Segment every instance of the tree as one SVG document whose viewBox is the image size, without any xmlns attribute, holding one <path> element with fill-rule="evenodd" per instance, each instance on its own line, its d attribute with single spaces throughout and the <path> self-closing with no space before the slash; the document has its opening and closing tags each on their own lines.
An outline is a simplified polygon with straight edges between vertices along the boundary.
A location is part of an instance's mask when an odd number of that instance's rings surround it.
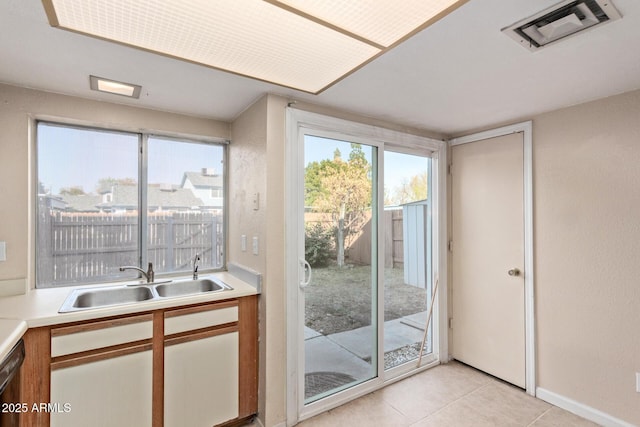
<svg viewBox="0 0 640 427">
<path fill-rule="evenodd" d="M 311 163 L 306 167 L 305 184 L 307 191 L 305 198 L 305 203 L 316 208 L 322 212 L 330 213 L 336 232 L 336 240 L 337 264 L 341 267 L 345 265 L 345 241 L 349 235 L 356 233 L 364 224 L 365 212 L 371 205 L 371 194 L 372 186 L 370 174 L 371 168 L 360 145 L 351 143 L 351 151 L 348 161 L 344 161 L 338 149 L 334 154 L 334 159 Z"/>
<path fill-rule="evenodd" d="M 110 191 L 112 187 L 120 185 L 123 186 L 133 186 L 137 185 L 137 180 L 133 178 L 116 178 L 109 177 L 105 178 L 101 178 L 98 182 L 96 186 L 96 190 L 100 193 L 106 191 Z"/>
<path fill-rule="evenodd" d="M 404 179 L 400 185 L 393 189 L 390 195 L 385 188 L 385 205 L 397 206 L 403 204 L 427 199 L 428 195 L 428 176 L 426 171 L 424 172 L 413 176 L 409 179 Z"/>
<path fill-rule="evenodd" d="M 68 195 L 73 196 L 84 195 L 86 194 L 81 186 L 74 186 L 70 187 L 60 188 L 60 195 Z"/>
</svg>

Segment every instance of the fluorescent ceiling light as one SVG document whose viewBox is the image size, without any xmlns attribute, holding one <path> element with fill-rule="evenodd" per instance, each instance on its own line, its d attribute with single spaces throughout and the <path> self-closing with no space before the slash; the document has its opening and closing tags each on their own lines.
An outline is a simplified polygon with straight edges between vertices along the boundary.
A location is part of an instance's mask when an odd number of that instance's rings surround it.
<svg viewBox="0 0 640 427">
<path fill-rule="evenodd" d="M 94 76 L 90 76 L 90 88 L 93 90 L 130 97 L 135 98 L 139 98 L 141 86 L 112 80 Z"/>
<path fill-rule="evenodd" d="M 441 18 L 469 0 L 406 0 L 402 2 L 387 0 L 178 0 L 42 0 L 52 26 L 116 42 L 260 80 L 312 93 L 321 92 L 412 35 Z"/>
<path fill-rule="evenodd" d="M 274 4 L 288 8 L 292 11 L 303 14 L 331 26 L 384 48 L 390 47 L 441 18 L 463 2 L 456 0 L 404 0 L 400 1 L 384 0 L 265 0 Z"/>
</svg>

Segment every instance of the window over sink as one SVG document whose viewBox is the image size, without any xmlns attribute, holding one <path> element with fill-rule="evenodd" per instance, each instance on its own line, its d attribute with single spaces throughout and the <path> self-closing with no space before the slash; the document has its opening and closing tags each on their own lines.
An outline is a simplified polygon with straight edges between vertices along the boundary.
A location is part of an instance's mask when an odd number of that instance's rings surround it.
<svg viewBox="0 0 640 427">
<path fill-rule="evenodd" d="M 135 271 L 119 271 L 119 266 L 132 265 L 146 269 L 149 261 L 157 275 L 191 270 L 194 256 L 200 254 L 199 268 L 214 270 L 224 267 L 226 173 L 225 169 L 226 141 L 182 138 L 77 126 L 41 121 L 37 123 L 36 164 L 37 183 L 36 218 L 36 287 L 42 288 L 137 278 Z"/>
</svg>

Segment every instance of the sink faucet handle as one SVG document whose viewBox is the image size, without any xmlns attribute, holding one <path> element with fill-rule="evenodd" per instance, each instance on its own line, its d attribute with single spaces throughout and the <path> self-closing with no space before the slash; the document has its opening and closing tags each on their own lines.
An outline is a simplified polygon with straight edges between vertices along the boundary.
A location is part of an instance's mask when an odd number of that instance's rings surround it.
<svg viewBox="0 0 640 427">
<path fill-rule="evenodd" d="M 200 259 L 200 255 L 197 253 L 196 252 L 193 262 L 193 280 L 197 280 L 198 278 L 198 262 Z"/>
<path fill-rule="evenodd" d="M 147 279 L 148 283 L 154 282 L 154 278 L 155 274 L 153 270 L 153 266 L 152 262 L 149 262 L 148 265 L 147 275 Z"/>
</svg>

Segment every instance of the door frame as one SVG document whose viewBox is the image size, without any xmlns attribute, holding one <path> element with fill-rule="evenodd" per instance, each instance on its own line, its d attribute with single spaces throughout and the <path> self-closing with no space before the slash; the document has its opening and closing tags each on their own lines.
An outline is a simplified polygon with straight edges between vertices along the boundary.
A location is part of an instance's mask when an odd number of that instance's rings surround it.
<svg viewBox="0 0 640 427">
<path fill-rule="evenodd" d="M 447 142 L 366 124 L 346 120 L 294 108 L 290 104 L 286 109 L 285 172 L 285 215 L 295 220 L 287 221 L 285 229 L 285 261 L 287 358 L 286 403 L 287 425 L 291 425 L 342 404 L 357 397 L 364 395 L 400 379 L 448 360 L 447 289 L 447 208 L 446 204 L 448 151 Z M 434 195 L 433 236 L 433 265 L 434 275 L 439 275 L 439 289 L 434 308 L 433 319 L 437 326 L 433 332 L 434 346 L 433 350 L 434 360 L 409 373 L 402 373 L 392 378 L 385 378 L 382 359 L 378 361 L 378 376 L 357 386 L 355 390 L 349 389 L 312 403 L 299 414 L 299 408 L 304 407 L 304 385 L 301 386 L 300 373 L 304 368 L 304 341 L 302 336 L 304 313 L 300 303 L 298 287 L 301 274 L 298 257 L 300 242 L 304 242 L 304 234 L 299 232 L 304 228 L 303 218 L 299 214 L 300 198 L 304 191 L 304 175 L 301 166 L 304 162 L 304 149 L 300 145 L 300 136 L 307 129 L 346 136 L 356 141 L 365 139 L 368 145 L 378 146 L 378 159 L 384 158 L 384 147 L 392 147 L 396 150 L 429 152 L 432 159 L 432 174 Z M 383 274 L 384 258 L 383 241 L 378 250 L 378 275 Z M 384 174 L 384 162 L 379 160 L 379 174 Z M 378 185 L 378 196 L 382 201 L 384 188 Z M 383 317 L 378 315 L 378 330 L 382 327 Z M 382 221 L 378 221 L 378 231 L 382 230 Z M 380 217 L 383 207 L 380 202 L 378 209 Z M 378 308 L 383 303 L 378 300 Z M 379 280 L 379 292 L 382 284 Z"/>
<path fill-rule="evenodd" d="M 533 164 L 532 141 L 532 121 L 527 121 L 452 139 L 448 142 L 451 147 L 516 133 L 523 133 L 523 179 L 524 227 L 524 283 L 525 305 L 525 374 L 526 392 L 535 397 L 536 380 L 535 321 L 534 303 L 533 234 Z"/>
</svg>

